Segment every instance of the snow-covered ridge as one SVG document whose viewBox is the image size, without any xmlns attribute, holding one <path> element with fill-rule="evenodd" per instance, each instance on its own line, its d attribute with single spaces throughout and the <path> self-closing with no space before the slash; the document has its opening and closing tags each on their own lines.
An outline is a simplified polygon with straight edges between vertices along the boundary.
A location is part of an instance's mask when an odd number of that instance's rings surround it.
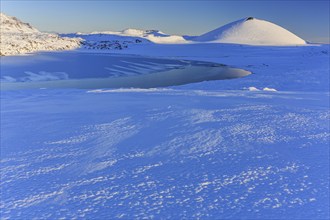
<svg viewBox="0 0 330 220">
<path fill-rule="evenodd" d="M 194 39 L 195 41 L 202 42 L 230 43 L 240 44 L 261 45 L 301 45 L 307 43 L 302 39 L 291 32 L 273 23 L 267 21 L 249 17 L 228 24 L 195 38 Z"/>
<path fill-rule="evenodd" d="M 251 17 L 242 19 L 228 24 L 197 37 L 173 35 L 167 34 L 158 30 L 145 30 L 130 28 L 119 31 L 109 31 L 85 33 L 65 34 L 60 35 L 41 32 L 29 24 L 23 22 L 16 18 L 0 13 L 1 17 L 1 42 L 0 40 L 1 48 L 0 55 L 12 55 L 47 50 L 45 51 L 60 50 L 69 50 L 78 48 L 96 50 L 119 50 L 128 48 L 137 44 L 143 44 L 143 47 L 153 43 L 158 44 L 176 44 L 199 43 L 227 43 L 238 44 L 261 45 L 283 46 L 284 45 L 305 45 L 305 41 L 289 31 L 273 23 Z"/>
<path fill-rule="evenodd" d="M 188 42 L 183 36 L 175 35 L 170 35 L 158 30 L 145 30 L 132 28 L 128 28 L 121 31 L 103 31 L 99 32 L 83 33 L 76 33 L 77 36 L 82 35 L 87 36 L 85 35 L 90 35 L 94 36 L 99 35 L 109 35 L 107 36 L 116 38 L 116 36 L 121 37 L 133 37 L 145 39 L 141 41 L 149 41 L 154 43 L 167 44 L 187 43 Z M 131 40 L 133 39 L 128 39 Z"/>
<path fill-rule="evenodd" d="M 132 36 L 141 37 L 146 39 L 152 42 L 156 43 L 160 43 L 167 44 L 167 43 L 171 44 L 182 43 L 187 43 L 187 42 L 182 36 L 176 35 L 172 35 L 166 34 L 158 30 L 146 30 L 134 29 L 130 28 L 122 31 L 121 30 L 121 35 L 128 36 Z"/>
<path fill-rule="evenodd" d="M 128 28 L 123 30 L 120 33 L 123 35 L 132 36 L 147 37 L 148 35 L 163 36 L 170 36 L 158 30 L 144 30 L 132 28 Z"/>
<path fill-rule="evenodd" d="M 291 32 L 280 26 L 264 20 L 249 17 L 228 24 L 202 35 L 196 37 L 190 36 L 169 35 L 157 30 L 143 30 L 131 28 L 120 31 L 93 32 L 89 34 L 94 36 L 98 34 L 107 35 L 111 38 L 115 36 L 119 37 L 137 37 L 154 43 L 163 44 L 172 44 L 195 43 L 203 43 L 207 42 L 218 43 L 246 44 L 253 45 L 270 45 L 274 46 L 293 45 L 303 45 L 307 42 Z M 78 35 L 82 33 L 77 33 Z M 86 36 L 87 34 L 82 34 Z"/>
<path fill-rule="evenodd" d="M 1 24 L 0 29 L 1 33 L 40 33 L 36 28 L 32 27 L 29 23 L 25 23 L 21 21 L 15 17 L 8 16 L 2 13 L 0 13 L 0 18 Z"/>
<path fill-rule="evenodd" d="M 137 44 L 150 44 L 154 43 L 159 44 L 180 44 L 189 42 L 181 36 L 173 35 L 169 35 L 157 30 L 144 30 L 138 29 L 131 28 L 120 31 L 103 31 L 99 32 L 95 31 L 90 33 L 82 33 L 80 32 L 68 34 L 60 34 L 64 37 L 82 38 L 81 48 L 91 50 L 120 50 L 125 49 Z"/>
<path fill-rule="evenodd" d="M 25 23 L 14 17 L 8 16 L 0 12 L 0 31 L 1 35 L 0 42 L 0 56 L 9 55 L 13 55 L 39 51 L 67 50 L 78 48 L 81 40 L 77 38 L 71 38 L 61 37 L 56 34 L 44 33 L 39 31 L 27 23 Z"/>
</svg>

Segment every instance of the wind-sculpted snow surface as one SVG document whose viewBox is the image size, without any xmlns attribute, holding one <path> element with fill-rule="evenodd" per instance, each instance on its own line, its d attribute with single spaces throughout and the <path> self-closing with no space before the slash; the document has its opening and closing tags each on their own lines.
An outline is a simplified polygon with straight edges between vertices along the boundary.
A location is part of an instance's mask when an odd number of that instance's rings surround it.
<svg viewBox="0 0 330 220">
<path fill-rule="evenodd" d="M 4 92 L 2 97 L 1 128 L 2 133 L 1 180 L 2 197 L 1 202 L 1 217 L 6 218 L 113 218 L 136 219 L 149 218 L 202 218 L 207 219 L 222 218 L 277 218 L 325 218 L 329 216 L 329 182 L 328 133 L 330 114 L 325 97 L 314 94 L 277 93 L 238 91 L 221 91 L 205 92 L 190 90 L 155 89 L 151 90 L 122 90 L 99 90 L 85 91 L 41 90 Z"/>
</svg>

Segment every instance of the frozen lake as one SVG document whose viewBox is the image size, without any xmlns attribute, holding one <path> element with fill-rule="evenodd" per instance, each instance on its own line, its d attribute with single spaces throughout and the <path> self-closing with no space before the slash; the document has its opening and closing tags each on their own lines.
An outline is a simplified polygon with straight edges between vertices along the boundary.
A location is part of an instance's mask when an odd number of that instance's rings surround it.
<svg viewBox="0 0 330 220">
<path fill-rule="evenodd" d="M 192 61 L 173 59 L 152 58 L 141 56 L 88 53 L 71 53 L 41 53 L 27 56 L 9 57 L 4 57 L 2 61 L 2 89 L 20 89 L 43 88 L 77 88 L 88 89 L 111 88 L 149 88 L 162 87 L 187 84 L 197 82 L 238 78 L 251 74 L 251 72 L 242 69 L 234 68 L 224 65 L 210 62 Z"/>
<path fill-rule="evenodd" d="M 148 49 L 143 46 L 143 56 L 106 54 L 70 53 L 45 53 L 29 56 L 1 57 L 2 88 L 11 84 L 15 90 L 1 90 L 0 120 L 1 134 L 0 187 L 1 191 L 0 216 L 5 219 L 96 219 L 272 219 L 329 219 L 329 213 L 329 73 L 329 47 L 301 47 L 277 48 L 228 46 L 196 44 L 192 45 L 155 45 Z M 213 80 L 167 88 L 141 89 L 136 88 L 114 89 L 62 89 L 63 85 L 73 80 L 93 87 L 99 87 L 103 80 L 125 80 L 135 77 L 141 79 L 159 75 L 161 83 L 171 73 L 191 79 L 195 75 L 214 76 L 224 79 L 230 67 L 215 63 L 223 63 L 253 72 L 250 76 L 229 80 Z M 46 83 L 62 87 L 54 89 L 41 89 Z M 18 85 L 32 85 L 30 90 L 21 90 Z M 263 90 L 264 87 L 277 89 L 275 91 Z M 246 89 L 252 86 L 260 90 Z M 186 60 L 202 60 L 206 62 L 190 61 Z"/>
</svg>

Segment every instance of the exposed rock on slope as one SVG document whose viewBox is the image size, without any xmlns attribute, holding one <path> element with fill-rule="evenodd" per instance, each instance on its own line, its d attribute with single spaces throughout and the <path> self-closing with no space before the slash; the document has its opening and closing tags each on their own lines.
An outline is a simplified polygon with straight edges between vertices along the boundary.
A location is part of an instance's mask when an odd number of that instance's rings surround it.
<svg viewBox="0 0 330 220">
<path fill-rule="evenodd" d="M 40 33 L 37 29 L 33 27 L 28 23 L 24 23 L 15 17 L 8 16 L 2 13 L 0 13 L 1 25 L 0 27 L 1 33 Z"/>
<path fill-rule="evenodd" d="M 56 34 L 43 33 L 38 31 L 38 30 L 27 23 L 25 23 L 14 17 L 8 16 L 2 13 L 0 13 L 0 52 L 0 56 L 21 54 L 30 52 L 41 51 L 64 50 L 74 49 L 80 46 L 80 39 L 76 38 L 66 38 L 60 37 Z"/>
</svg>

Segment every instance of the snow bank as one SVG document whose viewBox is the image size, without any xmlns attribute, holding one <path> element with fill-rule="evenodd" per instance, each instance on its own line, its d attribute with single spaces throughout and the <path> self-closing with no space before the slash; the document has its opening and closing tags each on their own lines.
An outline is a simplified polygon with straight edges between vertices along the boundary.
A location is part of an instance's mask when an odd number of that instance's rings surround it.
<svg viewBox="0 0 330 220">
<path fill-rule="evenodd" d="M 307 43 L 305 41 L 289 31 L 273 23 L 267 21 L 249 17 L 233 22 L 214 30 L 204 34 L 198 37 L 194 38 L 195 41 L 202 42 L 230 43 L 244 44 L 257 45 L 302 45 Z"/>
<path fill-rule="evenodd" d="M 56 34 L 43 33 L 38 30 L 27 23 L 25 23 L 14 17 L 8 16 L 0 12 L 1 20 L 0 31 L 1 35 L 0 46 L 0 56 L 13 55 L 27 53 L 37 51 L 42 51 L 65 50 L 74 49 L 80 46 L 80 39 L 76 38 L 66 38 L 60 37 Z"/>
</svg>

